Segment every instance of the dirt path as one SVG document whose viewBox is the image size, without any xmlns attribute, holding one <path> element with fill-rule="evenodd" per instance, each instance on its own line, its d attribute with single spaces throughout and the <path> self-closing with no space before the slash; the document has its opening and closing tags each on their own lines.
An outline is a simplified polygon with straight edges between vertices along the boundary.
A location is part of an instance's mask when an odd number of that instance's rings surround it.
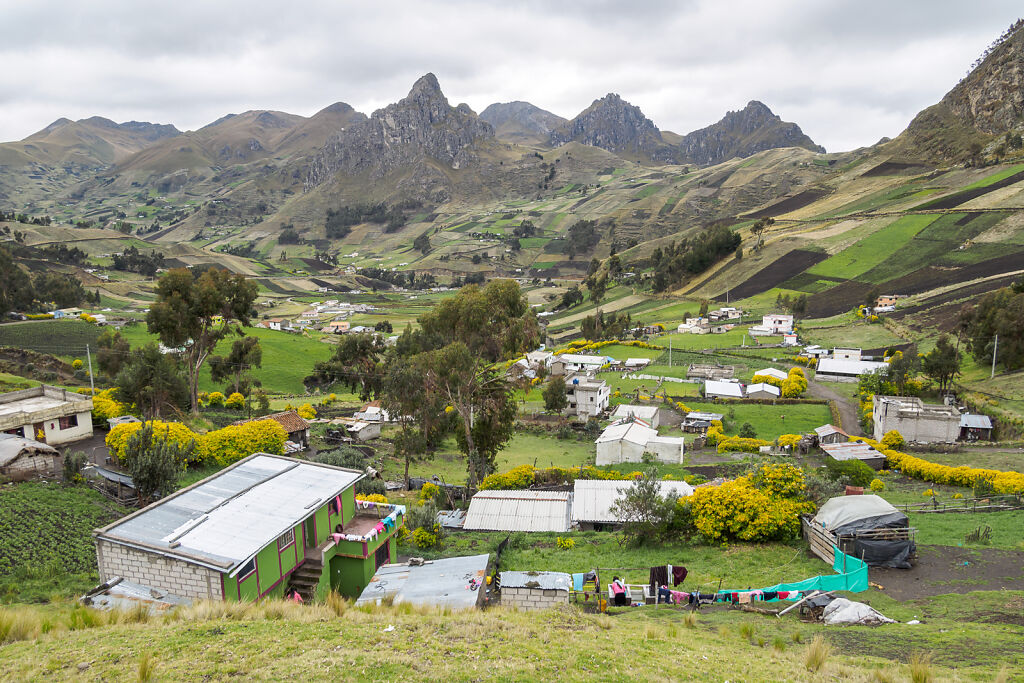
<svg viewBox="0 0 1024 683">
<path fill-rule="evenodd" d="M 843 394 L 842 387 L 851 391 L 857 385 L 837 382 L 836 386 L 842 389 L 838 390 L 813 380 L 808 381 L 808 395 L 814 398 L 836 401 L 842 422 L 841 428 L 852 436 L 864 436 L 859 424 L 858 407 L 851 395 Z"/>
<path fill-rule="evenodd" d="M 959 594 L 984 590 L 1024 590 L 1024 552 L 988 548 L 972 549 L 953 546 L 919 546 L 917 562 L 911 570 L 879 568 L 873 567 L 869 569 L 870 580 L 882 586 L 885 594 L 900 601 L 929 596 L 953 593 Z"/>
</svg>

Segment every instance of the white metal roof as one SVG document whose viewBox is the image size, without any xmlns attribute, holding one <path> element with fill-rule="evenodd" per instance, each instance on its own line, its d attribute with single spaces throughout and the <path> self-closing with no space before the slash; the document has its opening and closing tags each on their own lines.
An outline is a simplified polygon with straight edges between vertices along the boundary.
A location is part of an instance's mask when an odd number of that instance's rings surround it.
<svg viewBox="0 0 1024 683">
<path fill-rule="evenodd" d="M 569 530 L 569 511 L 571 494 L 565 491 L 500 490 L 485 490 L 475 494 L 471 500 L 463 528 L 467 530 L 508 531 L 556 531 L 563 532 Z"/>
<path fill-rule="evenodd" d="M 783 380 L 787 379 L 788 375 L 787 373 L 777 369 L 773 368 L 765 368 L 755 372 L 754 375 L 757 376 L 757 375 L 768 376 Z"/>
<path fill-rule="evenodd" d="M 405 564 L 390 564 L 380 567 L 359 597 L 355 604 L 379 604 L 386 598 L 391 598 L 394 604 L 407 603 L 419 605 L 431 605 L 455 609 L 470 609 L 476 606 L 482 588 L 476 591 L 467 589 L 468 579 L 475 579 L 483 583 L 489 558 L 487 553 L 480 555 L 456 557 L 428 561 L 418 567 Z"/>
<path fill-rule="evenodd" d="M 868 373 L 888 367 L 887 362 L 867 361 L 842 360 L 823 358 L 818 361 L 817 372 L 819 374 L 825 373 L 829 374 L 854 375 L 859 375 Z"/>
<path fill-rule="evenodd" d="M 569 573 L 545 571 L 506 571 L 500 573 L 500 585 L 504 588 L 533 588 L 545 590 L 554 590 L 569 591 L 572 585 L 572 579 Z"/>
<path fill-rule="evenodd" d="M 657 436 L 657 431 L 640 421 L 621 421 L 608 426 L 596 440 L 595 443 L 602 443 L 623 440 L 638 444 L 642 446 L 646 445 L 651 438 Z"/>
<path fill-rule="evenodd" d="M 224 572 L 234 571 L 271 542 L 312 514 L 321 506 L 363 477 L 361 472 L 266 454 L 255 454 L 202 481 L 96 532 L 98 538 L 140 547 L 149 551 L 177 557 Z"/>
<path fill-rule="evenodd" d="M 609 357 L 593 355 L 569 354 L 561 354 L 552 359 L 570 364 L 591 365 L 601 366 L 613 359 Z"/>
<path fill-rule="evenodd" d="M 635 483 L 630 480 L 575 480 L 572 510 L 572 522 L 595 522 L 614 523 L 622 521 L 610 512 L 613 503 Z M 682 481 L 660 481 L 661 495 L 666 496 L 675 491 L 678 497 L 693 495 L 693 488 Z"/>
<path fill-rule="evenodd" d="M 747 392 L 748 396 L 752 393 L 762 391 L 778 396 L 781 394 L 780 388 L 766 383 L 759 383 L 755 384 L 747 385 Z"/>
<path fill-rule="evenodd" d="M 825 444 L 821 444 L 821 449 L 836 460 L 850 460 L 854 459 L 865 460 L 870 460 L 878 458 L 885 458 L 885 455 L 864 442 L 843 442 L 845 443 Z"/>
<path fill-rule="evenodd" d="M 657 416 L 659 408 L 656 406 L 634 405 L 628 404 L 619 404 L 616 408 L 612 416 L 615 419 L 627 418 L 633 416 L 641 419 L 648 422 Z"/>
<path fill-rule="evenodd" d="M 686 418 L 690 420 L 706 420 L 704 421 L 722 420 L 724 416 L 723 414 L 695 411 L 693 411 L 687 414 Z"/>
<path fill-rule="evenodd" d="M 708 380 L 704 384 L 705 395 L 711 394 L 729 397 L 742 398 L 743 394 L 741 385 L 737 383 Z"/>
</svg>

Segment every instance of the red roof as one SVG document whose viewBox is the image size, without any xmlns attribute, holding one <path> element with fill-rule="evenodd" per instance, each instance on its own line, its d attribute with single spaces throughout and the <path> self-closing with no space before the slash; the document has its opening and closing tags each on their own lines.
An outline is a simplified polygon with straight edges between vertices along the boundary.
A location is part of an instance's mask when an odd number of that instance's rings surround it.
<svg viewBox="0 0 1024 683">
<path fill-rule="evenodd" d="M 278 422 L 288 434 L 308 430 L 309 424 L 305 419 L 301 418 L 295 410 L 290 410 L 273 414 L 251 420 L 244 420 L 235 422 L 236 425 L 262 420 L 272 419 Z"/>
</svg>

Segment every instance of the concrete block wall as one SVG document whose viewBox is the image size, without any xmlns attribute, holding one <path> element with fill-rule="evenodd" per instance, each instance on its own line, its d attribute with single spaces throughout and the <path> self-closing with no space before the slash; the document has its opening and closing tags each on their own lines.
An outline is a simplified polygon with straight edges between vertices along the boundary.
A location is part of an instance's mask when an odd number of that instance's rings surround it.
<svg viewBox="0 0 1024 683">
<path fill-rule="evenodd" d="M 126 580 L 155 588 L 177 596 L 193 599 L 224 599 L 220 574 L 210 569 L 181 560 L 99 539 L 97 543 L 97 557 L 101 583 L 119 576 Z"/>
<path fill-rule="evenodd" d="M 502 587 L 501 592 L 501 604 L 515 609 L 527 611 L 533 610 L 548 609 L 558 605 L 568 603 L 568 591 L 552 589 L 526 588 L 525 587 L 513 588 Z"/>
</svg>

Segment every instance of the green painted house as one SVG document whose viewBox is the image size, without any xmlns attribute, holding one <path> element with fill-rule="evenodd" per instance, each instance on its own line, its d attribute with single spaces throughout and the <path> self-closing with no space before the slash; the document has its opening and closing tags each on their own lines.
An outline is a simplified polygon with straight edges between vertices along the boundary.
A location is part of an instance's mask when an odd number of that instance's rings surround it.
<svg viewBox="0 0 1024 683">
<path fill-rule="evenodd" d="M 356 501 L 353 486 L 364 476 L 363 472 L 262 453 L 253 455 L 197 483 L 94 532 L 101 581 L 108 582 L 117 578 L 185 599 L 255 600 L 297 592 L 306 600 L 325 597 L 332 589 L 354 599 L 370 582 L 377 568 L 396 559 L 395 534 L 404 522 L 405 506 Z"/>
</svg>

